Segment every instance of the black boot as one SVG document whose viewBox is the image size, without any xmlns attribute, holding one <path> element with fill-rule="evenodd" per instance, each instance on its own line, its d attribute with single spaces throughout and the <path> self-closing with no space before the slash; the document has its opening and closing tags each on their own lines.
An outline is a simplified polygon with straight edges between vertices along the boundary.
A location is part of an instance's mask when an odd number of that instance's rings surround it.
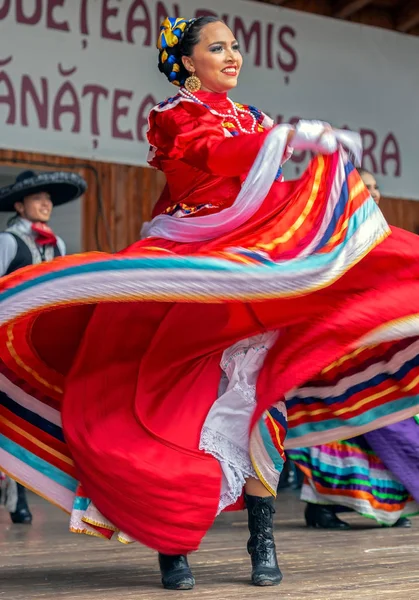
<svg viewBox="0 0 419 600">
<path fill-rule="evenodd" d="M 410 528 L 412 527 L 412 523 L 411 520 L 405 517 L 400 517 L 392 527 L 401 528 Z"/>
<path fill-rule="evenodd" d="M 189 590 L 193 588 L 195 584 L 195 581 L 187 561 L 187 557 L 184 555 L 167 555 L 159 553 L 159 563 L 162 579 L 162 584 L 165 589 L 176 590 Z"/>
<path fill-rule="evenodd" d="M 327 529 L 335 529 L 346 530 L 350 529 L 350 525 L 338 518 L 332 508 L 328 507 L 330 506 L 307 503 L 305 511 L 305 518 L 307 526 Z"/>
<path fill-rule="evenodd" d="M 248 511 L 248 521 L 250 536 L 247 546 L 247 549 L 251 557 L 252 569 L 251 581 L 253 585 L 260 586 L 269 586 L 278 585 L 281 581 L 283 577 L 278 565 L 273 531 L 274 497 L 268 497 L 264 498 L 246 495 L 246 503 Z"/>
<path fill-rule="evenodd" d="M 16 508 L 15 512 L 9 514 L 13 523 L 18 524 L 32 524 L 32 515 L 30 511 L 27 503 L 26 494 L 26 490 L 21 484 L 17 483 L 17 491 L 18 499 Z"/>
</svg>

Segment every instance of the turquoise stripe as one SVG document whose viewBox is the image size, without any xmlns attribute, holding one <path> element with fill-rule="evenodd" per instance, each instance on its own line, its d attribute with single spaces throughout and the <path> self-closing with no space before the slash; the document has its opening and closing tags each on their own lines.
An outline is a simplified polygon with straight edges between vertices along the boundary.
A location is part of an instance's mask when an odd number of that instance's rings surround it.
<svg viewBox="0 0 419 600">
<path fill-rule="evenodd" d="M 0 447 L 13 456 L 56 483 L 73 492 L 76 491 L 78 483 L 75 479 L 61 470 L 29 451 L 23 448 L 0 433 Z"/>
<path fill-rule="evenodd" d="M 299 460 L 317 469 L 321 472 L 325 472 L 340 477 L 346 477 L 353 474 L 354 472 L 358 475 L 363 475 L 368 476 L 369 480 L 375 482 L 386 482 L 384 488 L 389 486 L 388 480 L 381 477 L 371 478 L 371 470 L 376 470 L 372 462 L 369 466 L 365 467 L 365 462 L 368 462 L 369 457 L 363 451 L 363 458 L 357 453 L 350 457 L 344 456 L 338 454 L 336 458 L 343 462 L 349 459 L 353 461 L 351 465 L 333 465 L 321 456 L 330 457 L 331 455 L 324 453 L 320 450 L 320 456 L 316 456 L 310 452 L 308 447 L 306 454 L 299 454 L 289 450 L 288 454 L 292 460 Z M 380 483 L 379 487 L 383 487 Z"/>
<path fill-rule="evenodd" d="M 264 447 L 270 458 L 276 470 L 280 473 L 283 469 L 284 461 L 280 455 L 272 440 L 270 433 L 265 423 L 263 418 L 261 418 L 258 423 L 259 429 Z"/>
<path fill-rule="evenodd" d="M 300 279 L 303 271 L 312 271 L 325 268 L 335 261 L 349 240 L 366 219 L 371 215 L 371 209 L 368 203 L 364 203 L 350 219 L 345 240 L 330 253 L 311 255 L 302 259 L 294 259 L 284 262 L 259 264 L 250 266 L 234 263 L 230 261 L 205 257 L 185 257 L 173 256 L 169 257 L 125 258 L 111 259 L 103 261 L 77 265 L 66 268 L 60 271 L 50 272 L 28 281 L 2 292 L 1 299 L 7 299 L 16 295 L 23 291 L 39 286 L 47 282 L 77 275 L 100 271 L 105 272 L 127 270 L 141 270 L 145 269 L 162 270 L 169 270 L 177 268 L 207 271 L 211 270 L 219 272 L 235 272 L 250 276 L 253 272 L 260 273 L 262 269 L 267 268 L 276 274 L 297 272 Z M 371 237 L 370 247 L 375 243 L 378 233 Z M 381 222 L 377 221 L 377 225 L 381 232 Z"/>
<path fill-rule="evenodd" d="M 235 264 L 225 260 L 206 258 L 164 257 L 154 258 L 147 258 L 125 258 L 104 260 L 103 262 L 93 262 L 85 263 L 65 268 L 59 271 L 50 272 L 27 281 L 10 289 L 6 290 L 0 294 L 1 299 L 6 299 L 26 290 L 40 285 L 47 282 L 77 275 L 100 271 L 104 272 L 125 270 L 162 269 L 172 269 L 176 268 L 200 270 L 207 270 L 210 268 L 215 271 L 242 271 L 241 264 Z"/>
<path fill-rule="evenodd" d="M 73 509 L 82 511 L 86 511 L 90 504 L 91 504 L 91 500 L 87 498 L 78 496 L 75 496 L 73 504 Z"/>
<path fill-rule="evenodd" d="M 352 418 L 342 419 L 335 418 L 324 420 L 320 422 L 311 422 L 302 424 L 298 426 L 294 426 L 290 422 L 287 439 L 295 440 L 308 434 L 316 432 L 321 433 L 326 431 L 343 427 L 347 425 L 355 427 L 360 427 L 370 423 L 381 417 L 407 409 L 419 406 L 419 395 L 415 395 L 402 398 L 385 403 L 378 407 L 369 410 L 358 416 Z M 358 434 L 354 431 L 349 435 L 352 437 Z M 339 433 L 335 434 L 339 437 Z"/>
<path fill-rule="evenodd" d="M 356 458 L 356 468 L 354 465 L 342 466 L 336 465 L 332 465 L 326 461 L 325 461 L 314 456 L 310 456 L 310 460 L 313 466 L 315 465 L 320 471 L 325 470 L 329 473 L 335 475 L 344 477 L 354 472 L 355 468 L 357 474 L 369 476 L 370 472 L 370 468 L 362 466 L 362 459 L 358 456 L 352 458 Z M 344 461 L 348 457 L 341 457 L 340 460 Z M 364 458 L 367 460 L 367 457 Z"/>
</svg>

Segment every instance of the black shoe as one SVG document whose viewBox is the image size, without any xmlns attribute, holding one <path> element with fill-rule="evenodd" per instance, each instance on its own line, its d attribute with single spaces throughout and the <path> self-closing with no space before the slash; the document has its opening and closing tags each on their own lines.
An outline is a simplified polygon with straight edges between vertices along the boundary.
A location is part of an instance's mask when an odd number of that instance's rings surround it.
<svg viewBox="0 0 419 600">
<path fill-rule="evenodd" d="M 32 522 L 32 515 L 28 509 L 22 509 L 14 512 L 10 514 L 11 519 L 14 524 L 26 524 L 30 525 Z"/>
<path fill-rule="evenodd" d="M 316 528 L 346 530 L 350 529 L 350 525 L 347 523 L 339 519 L 331 508 L 327 506 L 307 503 L 306 508 L 304 513 L 307 526 Z"/>
<path fill-rule="evenodd" d="M 251 557 L 252 569 L 251 580 L 253 585 L 260 586 L 271 586 L 278 585 L 281 581 L 283 577 L 278 565 L 273 531 L 274 497 L 269 497 L 265 498 L 246 495 L 246 504 L 248 511 L 248 524 L 250 533 L 250 537 L 247 546 L 247 550 Z"/>
<path fill-rule="evenodd" d="M 405 517 L 400 517 L 392 527 L 401 528 L 410 528 L 412 527 L 412 523 L 411 520 Z"/>
<path fill-rule="evenodd" d="M 277 491 L 287 488 L 290 486 L 290 463 L 289 459 L 287 459 L 284 464 L 280 476 L 277 488 Z"/>
<path fill-rule="evenodd" d="M 28 524 L 28 525 L 32 523 L 32 515 L 30 511 L 27 503 L 26 494 L 26 490 L 22 485 L 18 483 L 17 488 L 18 499 L 16 508 L 15 512 L 11 513 L 10 514 L 11 519 L 14 524 Z"/>
<path fill-rule="evenodd" d="M 159 563 L 162 579 L 162 584 L 165 589 L 176 590 L 192 590 L 195 584 L 195 581 L 187 561 L 187 557 L 184 555 L 165 555 L 159 553 Z"/>
</svg>

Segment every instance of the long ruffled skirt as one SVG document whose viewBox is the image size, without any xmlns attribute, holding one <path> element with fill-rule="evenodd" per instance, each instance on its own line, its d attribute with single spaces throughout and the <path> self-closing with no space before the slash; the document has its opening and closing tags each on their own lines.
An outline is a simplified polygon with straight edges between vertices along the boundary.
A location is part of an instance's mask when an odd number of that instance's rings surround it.
<svg viewBox="0 0 419 600">
<path fill-rule="evenodd" d="M 300 468 L 306 476 L 302 489 L 301 499 L 307 502 L 354 510 L 360 514 L 386 525 L 394 525 L 400 517 L 419 514 L 419 424 L 412 418 L 405 421 L 367 433 L 363 436 L 313 447 L 290 450 L 289 456 Z"/>
<path fill-rule="evenodd" d="M 419 245 L 417 236 L 389 228 L 351 165 L 342 153 L 316 158 L 300 181 L 274 184 L 259 210 L 246 223 L 212 241 L 185 244 L 149 237 L 115 256 L 93 253 L 58 259 L 52 263 L 24 269 L 2 279 L 0 299 L 0 468 L 71 513 L 78 484 L 82 484 L 82 496 L 112 524 L 112 528 L 161 552 L 176 553 L 195 550 L 220 509 L 229 474 L 223 468 L 226 457 L 221 440 L 226 431 L 214 410 L 218 397 L 227 399 L 220 409 L 234 415 L 228 402 L 239 389 L 221 388 L 223 352 L 243 340 L 273 331 L 276 337 L 254 375 L 254 401 L 249 410 L 250 427 L 233 438 L 249 444 L 238 470 L 248 476 L 254 472 L 272 493 L 281 467 L 288 414 L 289 431 L 286 443 L 290 447 L 310 446 L 350 437 L 418 413 L 419 367 Z M 80 501 L 80 515 L 89 508 Z M 236 488 L 241 491 L 243 480 L 238 477 Z M 242 495 L 233 508 L 243 507 Z"/>
</svg>

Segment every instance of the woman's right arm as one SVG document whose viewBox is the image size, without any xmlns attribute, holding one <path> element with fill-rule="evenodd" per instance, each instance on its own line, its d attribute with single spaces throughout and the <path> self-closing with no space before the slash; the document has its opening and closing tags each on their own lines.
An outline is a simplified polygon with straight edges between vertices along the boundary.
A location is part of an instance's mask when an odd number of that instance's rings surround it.
<svg viewBox="0 0 419 600">
<path fill-rule="evenodd" d="M 200 112 L 193 114 L 178 106 L 162 112 L 153 111 L 149 136 L 149 142 L 163 154 L 165 159 L 181 160 L 202 171 L 218 176 L 232 177 L 247 174 L 266 139 L 275 127 L 262 132 L 226 137 L 219 119 L 200 106 L 192 108 Z M 337 141 L 334 130 L 327 124 L 317 121 L 301 121 L 288 132 L 287 148 L 306 149 L 322 153 L 334 152 L 337 148 Z"/>
<path fill-rule="evenodd" d="M 218 176 L 232 177 L 246 174 L 250 169 L 270 130 L 252 134 L 245 134 L 238 136 L 226 137 L 223 128 L 218 119 L 206 110 L 204 114 L 198 116 L 192 115 L 181 109 L 174 108 L 155 115 L 149 134 L 149 142 L 163 154 L 166 160 L 171 158 L 182 161 L 205 172 Z"/>
</svg>

